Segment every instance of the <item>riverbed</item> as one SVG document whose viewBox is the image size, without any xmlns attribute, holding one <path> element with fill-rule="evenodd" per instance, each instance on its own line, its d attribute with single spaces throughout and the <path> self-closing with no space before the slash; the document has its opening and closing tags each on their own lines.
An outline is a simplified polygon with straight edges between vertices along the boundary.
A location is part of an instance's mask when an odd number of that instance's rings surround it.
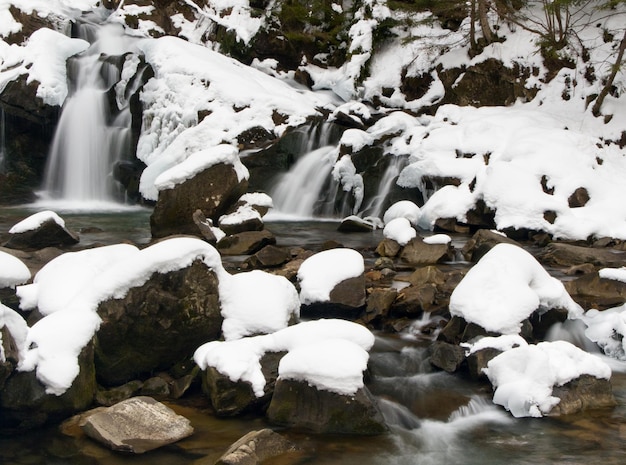
<svg viewBox="0 0 626 465">
<path fill-rule="evenodd" d="M 374 437 L 320 436 L 290 431 L 282 432 L 300 446 L 302 463 L 321 465 L 498 464 L 587 464 L 592 463 L 621 464 L 626 456 L 626 377 L 624 364 L 613 363 L 612 385 L 618 405 L 612 409 L 598 410 L 559 418 L 517 419 L 491 402 L 491 388 L 488 384 L 434 370 L 428 362 L 428 335 L 419 333 L 419 324 L 401 334 L 376 333 L 376 344 L 371 353 L 367 385 L 377 397 L 390 429 L 390 434 Z M 0 438 L 0 463 L 7 465 L 31 464 L 68 465 L 96 464 L 101 465 L 183 465 L 207 456 L 209 464 L 221 455 L 230 444 L 249 431 L 269 426 L 260 418 L 218 419 L 212 415 L 208 404 L 197 388 L 171 407 L 191 420 L 196 433 L 176 444 L 139 456 L 131 456 L 113 452 L 82 436 L 76 437 L 65 434 L 55 425 L 17 437 Z M 81 238 L 78 248 L 129 241 L 141 246 L 150 243 L 149 208 L 126 207 L 104 213 L 80 210 L 59 212 L 69 228 L 78 232 Z M 374 258 L 373 250 L 382 236 L 380 231 L 369 233 L 337 233 L 337 221 L 273 221 L 265 225 L 276 235 L 278 245 L 318 250 L 327 241 L 332 240 L 363 251 L 368 261 Z M 31 206 L 0 209 L 0 239 L 5 237 L 9 227 L 34 212 Z M 454 236 L 454 246 L 460 248 L 468 237 Z M 234 268 L 241 256 L 226 258 Z"/>
</svg>

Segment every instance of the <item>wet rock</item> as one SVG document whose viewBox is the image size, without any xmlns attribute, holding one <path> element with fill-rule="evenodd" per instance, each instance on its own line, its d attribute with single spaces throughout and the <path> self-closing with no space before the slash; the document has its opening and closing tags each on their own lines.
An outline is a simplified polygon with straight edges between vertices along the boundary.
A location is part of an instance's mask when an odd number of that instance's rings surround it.
<svg viewBox="0 0 626 465">
<path fill-rule="evenodd" d="M 172 188 L 159 191 L 159 196 L 150 220 L 152 236 L 156 238 L 177 234 L 189 234 L 198 236 L 198 229 L 193 219 L 194 212 L 198 209 L 216 225 L 220 216 L 226 213 L 228 209 L 232 206 L 247 189 L 247 179 L 239 180 L 237 173 L 231 164 L 220 163 L 210 167 L 188 180 L 176 185 Z"/>
<path fill-rule="evenodd" d="M 612 249 L 591 248 L 563 243 L 551 243 L 540 252 L 537 257 L 542 263 L 555 266 L 571 267 L 588 263 L 598 267 L 622 267 L 626 261 L 626 252 Z"/>
<path fill-rule="evenodd" d="M 96 390 L 93 344 L 89 343 L 81 352 L 78 357 L 79 373 L 68 390 L 61 395 L 47 394 L 45 386 L 37 379 L 35 371 L 23 372 L 14 371 L 7 379 L 3 388 L 0 392 L 0 431 L 11 432 L 17 432 L 35 428 L 86 409 L 92 405 Z"/>
<path fill-rule="evenodd" d="M 252 431 L 241 438 L 233 444 L 228 449 L 215 463 L 215 465 L 258 465 L 266 461 L 270 461 L 282 455 L 296 452 L 298 449 L 296 445 L 279 434 L 267 428 L 256 431 Z M 201 465 L 200 461 L 197 465 Z M 208 461 L 205 465 L 209 465 Z"/>
<path fill-rule="evenodd" d="M 497 244 L 504 243 L 518 245 L 520 244 L 503 234 L 491 230 L 481 229 L 474 234 L 471 239 L 467 241 L 462 250 L 462 253 L 466 260 L 476 262 Z"/>
<path fill-rule="evenodd" d="M 409 286 L 399 291 L 397 297 L 392 306 L 391 311 L 392 316 L 399 317 L 405 316 L 413 318 L 417 318 L 422 315 L 425 311 L 432 311 L 436 306 L 436 288 L 434 284 L 427 283 L 417 286 Z"/>
<path fill-rule="evenodd" d="M 594 308 L 602 310 L 617 306 L 623 304 L 626 300 L 626 283 L 616 280 L 604 278 L 600 277 L 599 272 L 594 272 L 582 276 L 574 280 L 565 282 L 564 284 L 567 291 L 575 301 L 585 308 Z"/>
<path fill-rule="evenodd" d="M 114 450 L 139 454 L 176 442 L 192 434 L 193 430 L 188 419 L 177 414 L 169 408 L 149 397 L 135 397 L 94 413 L 88 417 L 82 428 L 87 435 Z"/>
<path fill-rule="evenodd" d="M 276 244 L 276 239 L 272 233 L 266 230 L 261 231 L 248 231 L 224 237 L 224 238 L 217 242 L 217 248 L 222 255 L 250 255 L 256 253 L 266 246 Z"/>
<path fill-rule="evenodd" d="M 494 348 L 486 348 L 472 353 L 467 356 L 467 365 L 470 376 L 475 380 L 482 380 L 487 379 L 486 375 L 483 371 L 487 366 L 488 362 L 503 352 Z"/>
<path fill-rule="evenodd" d="M 103 406 L 111 406 L 134 396 L 138 394 L 143 385 L 143 382 L 138 380 L 134 380 L 119 386 L 109 389 L 99 388 L 96 393 L 95 398 L 96 403 Z"/>
<path fill-rule="evenodd" d="M 305 318 L 341 318 L 354 320 L 359 317 L 365 308 L 366 302 L 366 281 L 364 273 L 359 276 L 346 279 L 338 283 L 330 293 L 328 301 L 322 302 L 318 302 L 302 305 L 301 310 L 301 315 Z"/>
<path fill-rule="evenodd" d="M 376 249 L 377 254 L 382 257 L 396 257 L 400 251 L 402 247 L 395 241 L 391 239 L 385 238 L 378 245 Z"/>
<path fill-rule="evenodd" d="M 577 413 L 588 409 L 605 408 L 614 407 L 617 403 L 612 390 L 611 384 L 609 380 L 597 378 L 589 375 L 583 375 L 578 378 L 561 386 L 556 386 L 553 388 L 552 395 L 562 400 L 550 411 L 550 415 L 567 415 Z"/>
<path fill-rule="evenodd" d="M 217 277 L 204 263 L 197 261 L 186 268 L 166 273 L 154 273 L 145 284 L 130 289 L 124 298 L 104 301 L 98 306 L 98 313 L 103 320 L 96 337 L 96 364 L 99 381 L 105 386 L 118 385 L 160 370 L 166 370 L 178 362 L 190 359 L 196 348 L 202 344 L 220 337 L 223 318 L 220 309 Z"/>
<path fill-rule="evenodd" d="M 317 433 L 335 433 L 373 435 L 387 432 L 387 427 L 372 395 L 366 387 L 360 389 L 353 395 L 342 395 L 334 392 L 317 389 L 306 382 L 279 379 L 276 383 L 275 390 L 267 413 L 269 421 L 273 424 L 311 431 Z"/>
<path fill-rule="evenodd" d="M 74 245 L 79 242 L 79 236 L 74 232 L 59 223 L 52 218 L 49 218 L 42 222 L 39 227 L 26 231 L 10 234 L 10 238 L 4 246 L 11 249 L 30 250 L 37 250 L 49 247 L 62 247 Z"/>
<path fill-rule="evenodd" d="M 402 261 L 412 266 L 417 266 L 434 264 L 453 259 L 452 248 L 451 244 L 426 244 L 421 237 L 416 237 L 409 242 L 402 250 L 400 257 Z"/>
<path fill-rule="evenodd" d="M 223 374 L 213 367 L 209 366 L 201 373 L 203 393 L 209 398 L 216 415 L 224 417 L 235 416 L 245 412 L 256 410 L 262 412 L 266 409 L 274 390 L 274 386 L 278 375 L 278 365 L 285 352 L 266 352 L 260 360 L 263 375 L 266 381 L 263 397 L 256 397 L 250 383 L 243 381 L 232 381 L 228 376 Z"/>
<path fill-rule="evenodd" d="M 291 257 L 291 255 L 288 249 L 283 248 L 272 245 L 267 245 L 250 257 L 245 262 L 248 267 L 255 269 L 260 268 L 274 268 L 283 265 L 289 261 Z"/>
<path fill-rule="evenodd" d="M 245 204 L 238 207 L 234 212 L 224 215 L 219 218 L 219 226 L 227 235 L 231 235 L 246 231 L 261 231 L 264 227 L 264 223 L 258 211 L 249 205 Z"/>
<path fill-rule="evenodd" d="M 441 341 L 435 341 L 430 348 L 431 352 L 430 363 L 434 366 L 450 373 L 457 371 L 461 366 L 465 360 L 465 350 L 461 347 L 457 345 L 448 343 Z"/>
<path fill-rule="evenodd" d="M 337 229 L 340 232 L 371 232 L 380 227 L 380 225 L 371 220 L 364 219 L 353 215 L 343 219 Z"/>
<path fill-rule="evenodd" d="M 367 296 L 367 303 L 365 315 L 363 316 L 363 320 L 366 324 L 379 327 L 388 316 L 393 303 L 396 299 L 398 293 L 396 289 L 390 288 L 389 289 L 382 288 L 378 289 L 372 289 Z"/>
</svg>

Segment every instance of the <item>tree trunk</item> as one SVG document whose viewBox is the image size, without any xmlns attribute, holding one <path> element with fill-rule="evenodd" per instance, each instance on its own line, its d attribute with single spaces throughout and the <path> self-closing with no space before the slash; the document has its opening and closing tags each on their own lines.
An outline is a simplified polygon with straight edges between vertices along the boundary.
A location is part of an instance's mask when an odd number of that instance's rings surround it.
<svg viewBox="0 0 626 465">
<path fill-rule="evenodd" d="M 479 19 L 483 36 L 487 44 L 493 43 L 493 33 L 490 28 L 487 15 L 488 9 L 487 0 L 478 0 L 478 9 Z"/>
<path fill-rule="evenodd" d="M 611 73 L 596 100 L 592 108 L 592 112 L 594 116 L 599 116 L 601 107 L 605 98 L 608 94 L 612 86 L 617 73 L 621 66 L 621 63 L 623 59 L 626 48 L 626 29 L 624 35 L 620 43 L 616 60 L 612 68 Z"/>
</svg>

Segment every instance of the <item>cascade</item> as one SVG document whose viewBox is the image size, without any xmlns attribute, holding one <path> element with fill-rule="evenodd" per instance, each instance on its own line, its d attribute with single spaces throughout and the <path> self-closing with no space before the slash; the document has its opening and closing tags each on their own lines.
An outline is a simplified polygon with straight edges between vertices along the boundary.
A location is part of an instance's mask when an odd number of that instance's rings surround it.
<svg viewBox="0 0 626 465">
<path fill-rule="evenodd" d="M 390 161 L 389 164 L 379 182 L 376 191 L 376 195 L 370 199 L 366 207 L 362 211 L 363 215 L 382 218 L 386 207 L 388 206 L 386 202 L 394 184 L 403 168 L 408 164 L 408 157 L 402 156 L 387 155 Z"/>
<path fill-rule="evenodd" d="M 86 22 L 78 25 L 78 36 L 90 42 L 91 46 L 82 54 L 70 61 L 69 71 L 71 86 L 52 143 L 44 176 L 44 196 L 67 203 L 91 206 L 95 203 L 116 202 L 115 184 L 111 174 L 114 164 L 129 152 L 131 143 L 130 112 L 127 100 L 116 98 L 119 112 L 112 112 L 107 92 L 120 81 L 120 70 L 106 57 L 120 57 L 133 49 L 131 39 L 123 35 L 122 27 L 114 24 L 97 24 Z"/>
</svg>

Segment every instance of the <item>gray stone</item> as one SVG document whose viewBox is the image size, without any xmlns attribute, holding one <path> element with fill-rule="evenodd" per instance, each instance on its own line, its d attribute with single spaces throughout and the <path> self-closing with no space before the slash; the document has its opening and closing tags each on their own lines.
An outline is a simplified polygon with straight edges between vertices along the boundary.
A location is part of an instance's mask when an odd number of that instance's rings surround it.
<svg viewBox="0 0 626 465">
<path fill-rule="evenodd" d="M 596 378 L 589 375 L 583 375 L 578 378 L 561 386 L 554 386 L 552 395 L 559 398 L 560 402 L 550 411 L 549 415 L 567 415 L 577 413 L 588 409 L 607 408 L 614 407 L 617 403 L 612 390 L 611 384 L 609 380 Z"/>
<path fill-rule="evenodd" d="M 430 363 L 434 366 L 450 373 L 457 371 L 465 360 L 465 350 L 461 347 L 457 345 L 451 344 L 441 341 L 436 341 L 430 346 L 431 352 Z"/>
<path fill-rule="evenodd" d="M 453 259 L 452 248 L 450 244 L 426 244 L 421 237 L 416 237 L 404 246 L 400 255 L 401 260 L 410 265 L 415 266 L 430 265 Z"/>
<path fill-rule="evenodd" d="M 585 308 L 594 308 L 602 310 L 620 305 L 626 301 L 626 283 L 616 280 L 604 278 L 600 277 L 598 272 L 594 272 L 564 283 L 566 289 L 575 301 Z"/>
<path fill-rule="evenodd" d="M 296 452 L 298 449 L 296 445 L 279 434 L 267 428 L 256 431 L 252 431 L 241 438 L 233 444 L 228 449 L 215 463 L 215 465 L 259 465 L 264 462 L 285 454 Z"/>
<path fill-rule="evenodd" d="M 317 302 L 307 305 L 301 306 L 301 315 L 306 318 L 334 318 L 355 319 L 359 317 L 365 308 L 366 302 L 366 286 L 365 273 L 359 276 L 346 279 L 337 284 L 330 293 L 328 302 Z"/>
<path fill-rule="evenodd" d="M 180 440 L 191 435 L 194 431 L 189 421 L 164 405 L 149 397 L 135 397 L 99 411 L 88 417 L 82 428 L 86 435 L 106 445 L 114 450 L 140 454 Z"/>
<path fill-rule="evenodd" d="M 563 243 L 549 243 L 537 256 L 538 260 L 547 265 L 569 267 L 589 263 L 597 267 L 622 267 L 626 261 L 626 252 L 613 249 L 592 248 Z"/>
</svg>

